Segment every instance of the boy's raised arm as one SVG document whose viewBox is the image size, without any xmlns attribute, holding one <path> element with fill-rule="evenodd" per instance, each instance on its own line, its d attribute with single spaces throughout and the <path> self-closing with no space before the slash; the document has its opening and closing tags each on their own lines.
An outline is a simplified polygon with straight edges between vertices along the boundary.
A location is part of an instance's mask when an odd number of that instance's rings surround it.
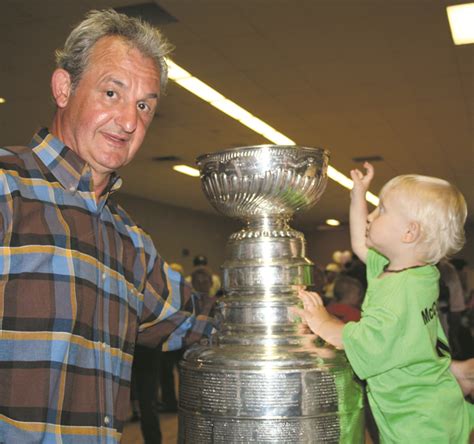
<svg viewBox="0 0 474 444">
<path fill-rule="evenodd" d="M 365 175 L 357 169 L 351 170 L 350 174 L 354 184 L 351 194 L 350 215 L 349 214 L 350 224 L 351 246 L 354 253 L 365 263 L 368 249 L 366 245 L 366 237 L 367 219 L 368 213 L 367 204 L 365 197 L 371 181 L 374 175 L 374 167 L 366 161 L 363 166 L 367 170 Z"/>
</svg>

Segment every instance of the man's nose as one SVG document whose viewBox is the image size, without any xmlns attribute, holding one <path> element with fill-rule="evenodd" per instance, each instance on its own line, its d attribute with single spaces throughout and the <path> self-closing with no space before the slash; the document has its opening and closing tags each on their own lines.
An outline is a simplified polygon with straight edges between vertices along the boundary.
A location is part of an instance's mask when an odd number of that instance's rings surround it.
<svg viewBox="0 0 474 444">
<path fill-rule="evenodd" d="M 135 104 L 124 104 L 118 112 L 116 119 L 116 123 L 120 126 L 123 131 L 130 134 L 136 130 L 138 117 L 138 110 Z"/>
</svg>

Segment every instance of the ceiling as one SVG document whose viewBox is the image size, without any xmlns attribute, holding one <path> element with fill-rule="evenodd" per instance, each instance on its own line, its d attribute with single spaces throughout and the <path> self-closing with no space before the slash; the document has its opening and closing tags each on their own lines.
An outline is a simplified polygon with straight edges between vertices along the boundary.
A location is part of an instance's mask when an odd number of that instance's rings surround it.
<svg viewBox="0 0 474 444">
<path fill-rule="evenodd" d="M 467 198 L 470 214 L 469 224 L 474 224 L 474 145 L 473 122 L 474 100 L 474 45 L 453 46 L 444 7 L 457 2 L 441 0 L 157 0 L 158 5 L 176 19 L 161 25 L 161 30 L 176 48 L 172 57 L 175 62 L 247 110 L 301 145 L 322 147 L 331 150 L 331 164 L 345 174 L 358 165 L 353 158 L 380 155 L 372 190 L 375 194 L 387 180 L 395 175 L 412 172 L 443 177 L 457 185 Z M 71 28 L 87 10 L 133 5 L 147 0 L 2 0 L 0 4 L 0 95 L 8 100 L 0 108 L 1 144 L 26 144 L 37 126 L 50 124 L 53 110 L 49 89 L 54 49 L 61 47 Z M 207 212 L 214 212 L 200 191 L 199 180 L 171 171 L 172 162 L 152 162 L 154 156 L 174 155 L 191 165 L 199 154 L 239 146 L 269 143 L 266 139 L 219 112 L 171 81 L 143 147 L 135 160 L 121 171 L 124 181 L 123 192 L 160 202 Z M 331 181 L 321 201 L 312 209 L 296 218 L 304 227 L 315 227 L 331 216 L 348 222 L 349 191 Z"/>
</svg>

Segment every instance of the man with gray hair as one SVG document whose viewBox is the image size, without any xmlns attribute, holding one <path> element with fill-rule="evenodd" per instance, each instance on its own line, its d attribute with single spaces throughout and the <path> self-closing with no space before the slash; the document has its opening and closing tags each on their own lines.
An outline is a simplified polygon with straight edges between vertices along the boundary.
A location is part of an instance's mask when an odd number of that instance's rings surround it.
<svg viewBox="0 0 474 444">
<path fill-rule="evenodd" d="M 180 274 L 170 269 L 157 252 L 150 238 L 113 199 L 113 193 L 120 188 L 121 180 L 115 171 L 130 162 L 138 150 L 152 120 L 167 79 L 166 56 L 171 48 L 153 26 L 108 10 L 91 12 L 72 32 L 62 50 L 57 52 L 57 68 L 52 75 L 51 85 L 56 111 L 51 127 L 37 132 L 28 147 L 6 147 L 0 151 L 0 272 L 0 443 L 31 443 L 50 442 L 75 443 L 119 442 L 128 411 L 132 361 L 136 344 L 170 350 L 181 348 L 210 333 L 212 327 L 209 316 L 214 300 L 193 293 Z"/>
</svg>

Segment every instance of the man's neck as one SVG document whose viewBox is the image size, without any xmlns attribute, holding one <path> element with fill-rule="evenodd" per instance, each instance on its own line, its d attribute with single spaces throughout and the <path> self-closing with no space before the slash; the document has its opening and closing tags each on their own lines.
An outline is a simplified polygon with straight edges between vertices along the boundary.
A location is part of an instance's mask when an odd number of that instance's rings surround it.
<svg viewBox="0 0 474 444">
<path fill-rule="evenodd" d="M 96 201 L 98 201 L 103 192 L 107 186 L 108 183 L 110 178 L 110 174 L 104 175 L 99 174 L 92 172 L 92 177 L 94 193 L 95 195 Z"/>
</svg>

